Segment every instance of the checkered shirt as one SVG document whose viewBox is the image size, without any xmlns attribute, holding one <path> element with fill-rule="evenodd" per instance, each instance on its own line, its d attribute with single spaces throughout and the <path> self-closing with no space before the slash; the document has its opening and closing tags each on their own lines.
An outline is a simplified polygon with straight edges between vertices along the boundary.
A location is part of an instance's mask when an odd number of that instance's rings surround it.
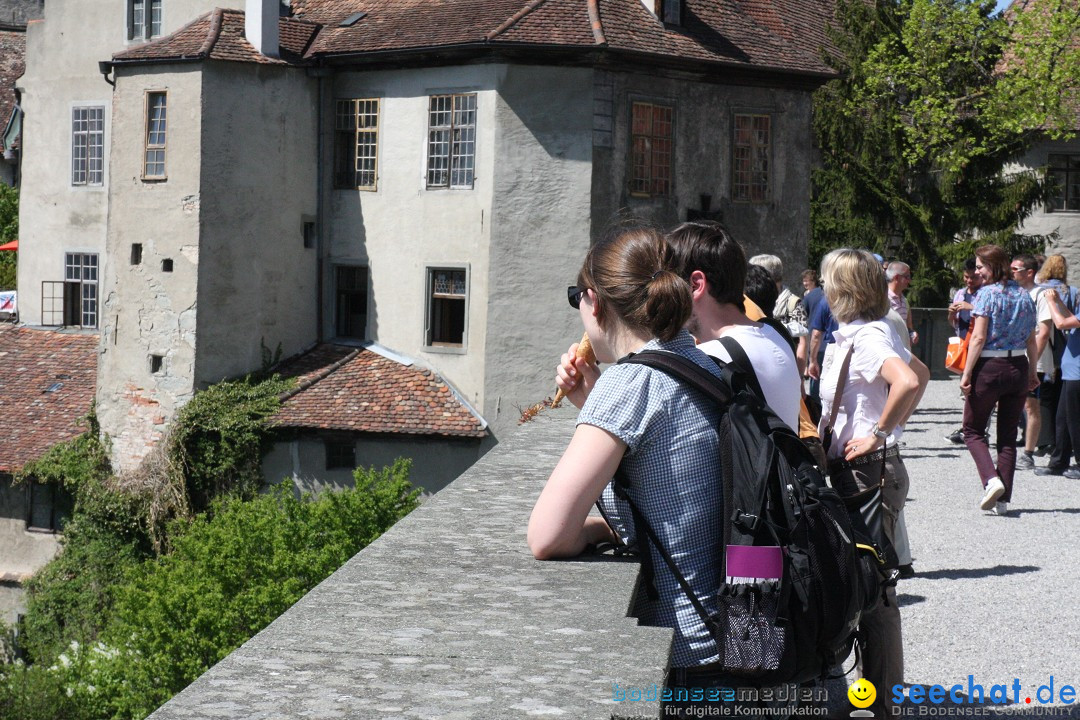
<svg viewBox="0 0 1080 720">
<path fill-rule="evenodd" d="M 628 447 L 620 466 L 628 483 L 628 493 L 650 524 L 707 610 L 715 611 L 714 595 L 720 581 L 721 521 L 723 515 L 719 449 L 716 430 L 720 412 L 714 402 L 659 370 L 638 364 L 613 365 L 602 374 L 581 411 L 577 422 L 600 427 L 624 441 Z M 690 668 L 719 660 L 716 643 L 658 551 L 649 543 L 658 599 L 652 602 L 641 592 L 635 612 L 643 624 L 674 628 L 673 666 Z M 600 498 L 600 507 L 624 542 L 632 542 L 634 534 L 630 507 L 615 498 L 610 484 Z M 685 331 L 670 342 L 651 341 L 642 348 L 674 351 L 718 375 L 714 361 L 695 347 L 692 337 Z"/>
</svg>

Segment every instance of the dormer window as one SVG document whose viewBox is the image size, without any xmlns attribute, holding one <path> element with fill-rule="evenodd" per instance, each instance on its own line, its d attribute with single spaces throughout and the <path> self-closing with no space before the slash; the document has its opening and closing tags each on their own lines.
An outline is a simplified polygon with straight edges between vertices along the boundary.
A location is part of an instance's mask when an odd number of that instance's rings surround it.
<svg viewBox="0 0 1080 720">
<path fill-rule="evenodd" d="M 663 23 L 673 25 L 681 25 L 682 4 L 682 0 L 642 0 L 645 7 Z"/>
</svg>

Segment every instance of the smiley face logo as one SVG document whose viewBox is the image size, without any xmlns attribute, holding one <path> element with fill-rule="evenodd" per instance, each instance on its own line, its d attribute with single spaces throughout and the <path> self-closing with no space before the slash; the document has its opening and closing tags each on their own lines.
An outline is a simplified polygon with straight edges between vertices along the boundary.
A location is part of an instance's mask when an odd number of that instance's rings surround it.
<svg viewBox="0 0 1080 720">
<path fill-rule="evenodd" d="M 870 706 L 876 698 L 876 687 L 870 682 L 864 678 L 858 680 L 850 685 L 848 689 L 848 695 L 850 703 L 857 708 L 866 708 Z"/>
</svg>

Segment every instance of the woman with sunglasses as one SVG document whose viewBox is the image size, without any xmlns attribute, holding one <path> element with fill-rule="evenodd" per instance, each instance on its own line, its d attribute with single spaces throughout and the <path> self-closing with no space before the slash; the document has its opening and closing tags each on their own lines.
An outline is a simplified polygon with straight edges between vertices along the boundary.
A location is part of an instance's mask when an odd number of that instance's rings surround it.
<svg viewBox="0 0 1080 720">
<path fill-rule="evenodd" d="M 575 433 L 534 506 L 528 529 L 528 544 L 537 559 L 575 556 L 592 544 L 633 540 L 625 504 L 614 500 L 609 483 L 617 471 L 626 483 L 629 495 L 674 558 L 693 589 L 711 612 L 710 599 L 718 585 L 721 504 L 720 463 L 717 435 L 718 407 L 710 400 L 661 371 L 639 364 L 614 364 L 601 374 L 597 367 L 575 357 L 576 346 L 571 346 L 557 370 L 557 384 L 580 410 Z M 696 348 L 692 336 L 682 328 L 692 314 L 689 284 L 670 269 L 670 250 L 659 232 L 645 227 L 621 230 L 590 248 L 569 299 L 578 311 L 598 361 L 611 364 L 628 354 L 652 348 L 675 352 L 718 375 L 716 363 Z M 681 682 L 696 683 L 695 674 L 720 659 L 716 642 L 652 543 L 648 543 L 657 595 L 653 600 L 641 594 L 636 612 L 642 623 L 674 628 L 673 662 Z M 619 536 L 603 518 L 588 515 L 597 500 Z"/>
</svg>

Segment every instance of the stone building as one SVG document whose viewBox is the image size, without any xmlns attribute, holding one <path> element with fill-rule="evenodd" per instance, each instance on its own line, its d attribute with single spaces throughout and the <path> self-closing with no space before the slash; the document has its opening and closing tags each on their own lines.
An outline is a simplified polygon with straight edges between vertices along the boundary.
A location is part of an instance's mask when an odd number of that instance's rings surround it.
<svg viewBox="0 0 1080 720">
<path fill-rule="evenodd" d="M 199 0 L 111 0 L 90 11 L 74 0 L 50 0 L 43 21 L 29 25 L 26 74 L 20 85 L 26 110 L 24 186 L 19 283 L 22 322 L 100 328 L 97 407 L 119 468 L 134 465 L 166 428 L 175 410 L 205 385 L 259 368 L 265 355 L 296 356 L 323 342 L 377 343 L 433 371 L 483 420 L 485 448 L 514 427 L 521 409 L 552 393 L 553 365 L 581 328 L 563 299 L 588 246 L 617 212 L 625 210 L 669 226 L 688 217 L 720 217 L 752 252 L 773 252 L 786 260 L 793 280 L 806 255 L 812 153 L 810 92 L 831 76 L 820 56 L 830 4 L 807 0 L 442 0 L 250 0 L 242 11 Z"/>
</svg>

